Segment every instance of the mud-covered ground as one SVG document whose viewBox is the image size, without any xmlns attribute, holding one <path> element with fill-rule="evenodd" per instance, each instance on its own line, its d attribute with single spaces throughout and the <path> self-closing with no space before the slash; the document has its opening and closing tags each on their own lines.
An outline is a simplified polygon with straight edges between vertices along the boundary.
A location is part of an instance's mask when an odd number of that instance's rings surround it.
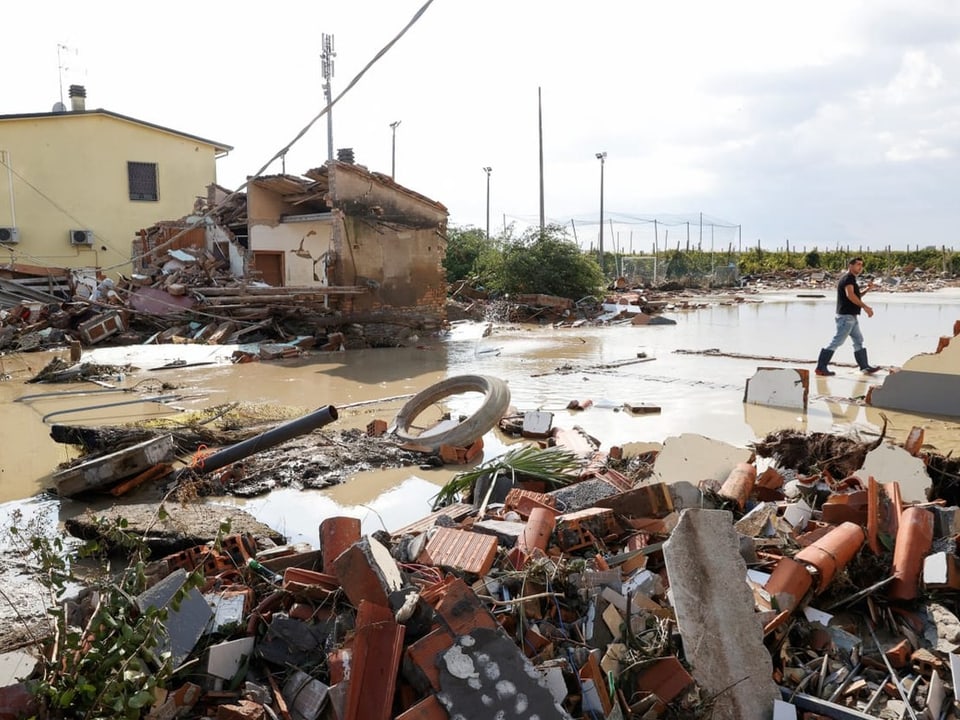
<svg viewBox="0 0 960 720">
<path fill-rule="evenodd" d="M 241 497 L 255 497 L 279 488 L 319 489 L 336 485 L 361 472 L 391 468 L 441 464 L 438 458 L 422 453 L 403 449 L 399 443 L 387 436 L 373 437 L 358 429 L 322 430 L 292 439 L 280 445 L 248 457 L 219 472 L 202 474 L 202 457 L 197 469 L 183 472 L 179 483 L 188 491 L 194 491 L 200 495 L 233 495 Z"/>
</svg>

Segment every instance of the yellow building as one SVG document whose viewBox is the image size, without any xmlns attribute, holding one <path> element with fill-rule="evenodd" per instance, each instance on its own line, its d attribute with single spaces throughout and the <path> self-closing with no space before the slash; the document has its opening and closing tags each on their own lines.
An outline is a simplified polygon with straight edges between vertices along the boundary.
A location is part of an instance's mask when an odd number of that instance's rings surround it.
<svg viewBox="0 0 960 720">
<path fill-rule="evenodd" d="M 108 275 L 130 272 L 131 243 L 139 231 L 164 218 L 181 217 L 190 214 L 198 197 L 206 197 L 206 187 L 216 182 L 216 159 L 225 156 L 233 147 L 102 109 L 85 110 L 85 88 L 71 85 L 71 111 L 0 115 L 0 264 L 13 263 L 53 267 L 100 267 Z"/>
</svg>

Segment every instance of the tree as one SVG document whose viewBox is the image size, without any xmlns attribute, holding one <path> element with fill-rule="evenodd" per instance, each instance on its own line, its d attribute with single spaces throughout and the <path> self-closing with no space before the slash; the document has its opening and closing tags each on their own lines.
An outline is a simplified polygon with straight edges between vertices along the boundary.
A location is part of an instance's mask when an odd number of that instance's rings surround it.
<svg viewBox="0 0 960 720">
<path fill-rule="evenodd" d="M 472 278 L 476 275 L 478 259 L 492 250 L 495 252 L 495 242 L 487 237 L 482 230 L 471 227 L 452 227 L 447 230 L 447 246 L 443 265 L 445 269 L 447 282 L 452 282 L 467 278 Z"/>
<path fill-rule="evenodd" d="M 596 260 L 583 253 L 575 242 L 567 236 L 565 226 L 547 225 L 542 234 L 539 228 L 531 228 L 517 239 L 509 239 L 503 244 L 502 255 L 503 261 L 501 275 L 491 283 L 504 293 L 540 293 L 575 299 L 598 293 L 604 285 L 604 279 Z"/>
</svg>

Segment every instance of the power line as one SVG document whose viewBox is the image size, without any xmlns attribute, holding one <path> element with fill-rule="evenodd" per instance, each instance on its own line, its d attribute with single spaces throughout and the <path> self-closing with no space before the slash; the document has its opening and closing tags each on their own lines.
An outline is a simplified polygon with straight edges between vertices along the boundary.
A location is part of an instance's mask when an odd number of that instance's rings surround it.
<svg viewBox="0 0 960 720">
<path fill-rule="evenodd" d="M 332 107 L 349 92 L 370 69 L 395 45 L 422 16 L 434 0 L 427 0 L 393 39 L 388 42 L 354 77 L 340 93 L 331 101 L 298 132 L 296 136 L 269 159 L 257 172 L 221 201 L 220 205 L 223 205 L 246 189 L 251 182 L 262 176 L 262 174 L 273 162 L 282 157 L 306 134 L 319 119 L 329 112 Z M 149 253 L 130 258 L 131 263 L 152 253 L 170 246 L 178 239 L 192 228 L 186 228 L 152 249 Z M 210 207 L 200 218 L 205 219 L 211 216 L 218 206 Z M 101 270 L 111 270 L 128 264 L 126 262 L 103 268 Z"/>
</svg>

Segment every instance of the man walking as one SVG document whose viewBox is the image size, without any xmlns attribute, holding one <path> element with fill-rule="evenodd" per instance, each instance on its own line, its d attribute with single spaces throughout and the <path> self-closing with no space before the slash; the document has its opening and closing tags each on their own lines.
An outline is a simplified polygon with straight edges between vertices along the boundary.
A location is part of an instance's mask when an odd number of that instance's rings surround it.
<svg viewBox="0 0 960 720">
<path fill-rule="evenodd" d="M 849 261 L 847 272 L 840 278 L 837 287 L 836 324 L 836 334 L 827 346 L 820 350 L 815 374 L 819 376 L 832 376 L 836 373 L 828 369 L 828 364 L 836 351 L 849 336 L 853 340 L 854 356 L 861 371 L 865 374 L 876 373 L 881 368 L 868 364 L 867 351 L 863 346 L 863 337 L 859 327 L 858 317 L 862 309 L 869 318 L 873 316 L 873 309 L 862 301 L 862 295 L 875 288 L 872 282 L 862 290 L 857 281 L 858 276 L 862 273 L 864 265 L 863 259 L 858 256 Z"/>
</svg>

